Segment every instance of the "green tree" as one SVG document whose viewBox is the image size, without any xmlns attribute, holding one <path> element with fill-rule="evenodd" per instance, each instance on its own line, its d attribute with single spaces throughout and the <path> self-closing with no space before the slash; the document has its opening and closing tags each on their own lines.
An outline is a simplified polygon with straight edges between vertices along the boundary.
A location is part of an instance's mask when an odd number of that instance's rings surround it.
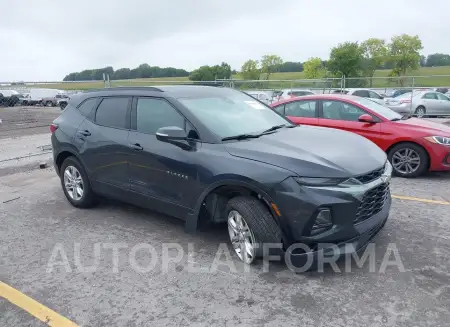
<svg viewBox="0 0 450 327">
<path fill-rule="evenodd" d="M 446 54 L 436 53 L 435 54 L 431 54 L 427 56 L 426 62 L 426 66 L 428 67 L 441 66 L 450 66 L 450 55 Z"/>
<path fill-rule="evenodd" d="M 421 57 L 420 52 L 423 48 L 422 43 L 418 35 L 413 36 L 405 34 L 401 35 L 392 37 L 391 42 L 388 46 L 389 52 L 389 58 L 393 63 L 393 67 L 392 71 L 389 75 L 400 77 L 399 82 L 402 87 L 404 84 L 404 78 L 409 71 L 418 69 L 419 67 Z"/>
<path fill-rule="evenodd" d="M 250 80 L 259 80 L 260 78 L 261 71 L 259 67 L 259 62 L 255 60 L 249 59 L 243 64 L 241 68 L 241 72 L 243 79 Z"/>
<path fill-rule="evenodd" d="M 363 59 L 363 54 L 362 49 L 357 42 L 345 42 L 331 49 L 330 58 L 327 63 L 328 70 L 334 74 L 332 75 L 339 76 L 344 75 L 346 78 L 357 77 L 361 76 L 361 66 Z"/>
<path fill-rule="evenodd" d="M 211 66 L 205 65 L 206 66 L 202 66 L 195 70 L 191 72 L 189 76 L 189 80 L 196 81 L 213 81 L 215 78 L 215 73 Z"/>
<path fill-rule="evenodd" d="M 304 75 L 307 79 L 317 79 L 321 78 L 325 76 L 326 70 L 321 59 L 317 57 L 312 57 L 314 58 L 310 58 L 305 62 L 303 63 Z"/>
<path fill-rule="evenodd" d="M 280 66 L 279 71 L 280 72 L 302 72 L 303 70 L 303 64 L 300 62 L 285 62 Z"/>
<path fill-rule="evenodd" d="M 366 76 L 370 77 L 369 82 L 369 86 L 372 87 L 372 79 L 375 73 L 376 69 L 383 65 L 386 60 L 387 53 L 387 49 L 384 39 L 371 38 L 361 43 L 361 50 L 363 55 L 362 66 L 364 72 Z"/>
<path fill-rule="evenodd" d="M 266 75 L 265 76 L 266 80 L 268 80 L 270 75 L 278 71 L 283 62 L 282 58 L 276 55 L 264 55 L 261 60 L 261 72 Z"/>
</svg>

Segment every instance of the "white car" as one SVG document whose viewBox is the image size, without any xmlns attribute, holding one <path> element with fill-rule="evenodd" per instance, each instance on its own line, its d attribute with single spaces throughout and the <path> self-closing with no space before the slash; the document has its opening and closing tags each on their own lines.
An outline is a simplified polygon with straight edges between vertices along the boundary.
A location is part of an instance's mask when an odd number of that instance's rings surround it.
<svg viewBox="0 0 450 327">
<path fill-rule="evenodd" d="M 310 90 L 304 89 L 295 89 L 291 88 L 293 89 L 285 89 L 281 90 L 281 94 L 277 97 L 276 101 L 284 100 L 287 99 L 295 97 L 303 96 L 308 95 L 312 95 L 316 94 L 316 93 Z"/>
<path fill-rule="evenodd" d="M 357 96 L 367 98 L 382 105 L 385 105 L 385 101 L 383 96 L 376 92 L 372 90 L 368 89 L 345 89 L 341 90 L 335 91 L 335 93 L 345 94 Z"/>
<path fill-rule="evenodd" d="M 273 100 L 269 93 L 264 91 L 245 91 L 245 93 L 255 98 L 264 103 L 268 104 L 272 103 Z"/>
</svg>

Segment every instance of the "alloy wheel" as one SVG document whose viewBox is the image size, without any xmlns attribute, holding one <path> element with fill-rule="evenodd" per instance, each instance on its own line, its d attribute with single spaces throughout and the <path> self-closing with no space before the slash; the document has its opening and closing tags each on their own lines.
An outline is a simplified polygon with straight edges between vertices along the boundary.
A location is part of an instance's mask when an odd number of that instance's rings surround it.
<svg viewBox="0 0 450 327">
<path fill-rule="evenodd" d="M 79 201 L 83 197 L 84 191 L 84 187 L 83 180 L 80 173 L 76 167 L 72 166 L 67 166 L 64 172 L 64 185 L 66 190 L 69 197 L 75 201 Z"/>
<path fill-rule="evenodd" d="M 245 220 L 239 212 L 235 210 L 230 210 L 228 217 L 228 229 L 231 242 L 236 253 L 241 260 L 248 264 L 250 264 L 254 261 L 255 257 L 255 246 L 256 244 L 254 236 L 251 230 Z"/>
<path fill-rule="evenodd" d="M 425 114 L 424 110 L 423 108 L 419 108 L 416 110 L 416 114 L 418 118 L 422 118 Z"/>
<path fill-rule="evenodd" d="M 411 174 L 418 170 L 421 164 L 420 155 L 414 150 L 410 148 L 402 148 L 395 152 L 392 157 L 392 165 L 394 169 L 398 172 L 402 174 L 407 175 Z"/>
</svg>

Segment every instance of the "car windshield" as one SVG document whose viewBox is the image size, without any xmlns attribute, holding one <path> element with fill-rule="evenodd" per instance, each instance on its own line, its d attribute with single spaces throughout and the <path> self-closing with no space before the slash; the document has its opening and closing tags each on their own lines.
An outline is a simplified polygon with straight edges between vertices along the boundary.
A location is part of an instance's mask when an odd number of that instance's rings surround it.
<svg viewBox="0 0 450 327">
<path fill-rule="evenodd" d="M 383 117 L 387 119 L 392 120 L 401 119 L 403 116 L 399 114 L 391 109 L 377 103 L 377 102 L 364 98 L 361 98 L 363 97 L 353 100 L 355 102 L 373 111 Z"/>
<path fill-rule="evenodd" d="M 258 134 L 274 126 L 283 125 L 290 126 L 293 124 L 268 107 L 249 96 L 243 93 L 237 91 L 219 95 L 216 94 L 198 97 L 186 97 L 178 98 L 178 101 L 188 108 L 210 131 L 222 138 L 245 134 Z"/>
</svg>

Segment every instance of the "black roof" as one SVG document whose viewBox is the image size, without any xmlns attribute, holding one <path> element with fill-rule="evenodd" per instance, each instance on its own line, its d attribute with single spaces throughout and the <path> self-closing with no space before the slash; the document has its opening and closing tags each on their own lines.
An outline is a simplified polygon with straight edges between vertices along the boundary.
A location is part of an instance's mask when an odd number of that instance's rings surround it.
<svg viewBox="0 0 450 327">
<path fill-rule="evenodd" d="M 224 87 L 199 85 L 191 84 L 185 85 L 169 85 L 153 86 L 149 87 L 145 86 L 137 86 L 117 87 L 100 89 L 90 90 L 80 93 L 80 98 L 88 98 L 94 96 L 104 96 L 120 95 L 141 96 L 150 95 L 159 96 L 167 96 L 176 98 L 181 97 L 215 95 L 224 94 L 235 91 L 232 89 Z"/>
</svg>

